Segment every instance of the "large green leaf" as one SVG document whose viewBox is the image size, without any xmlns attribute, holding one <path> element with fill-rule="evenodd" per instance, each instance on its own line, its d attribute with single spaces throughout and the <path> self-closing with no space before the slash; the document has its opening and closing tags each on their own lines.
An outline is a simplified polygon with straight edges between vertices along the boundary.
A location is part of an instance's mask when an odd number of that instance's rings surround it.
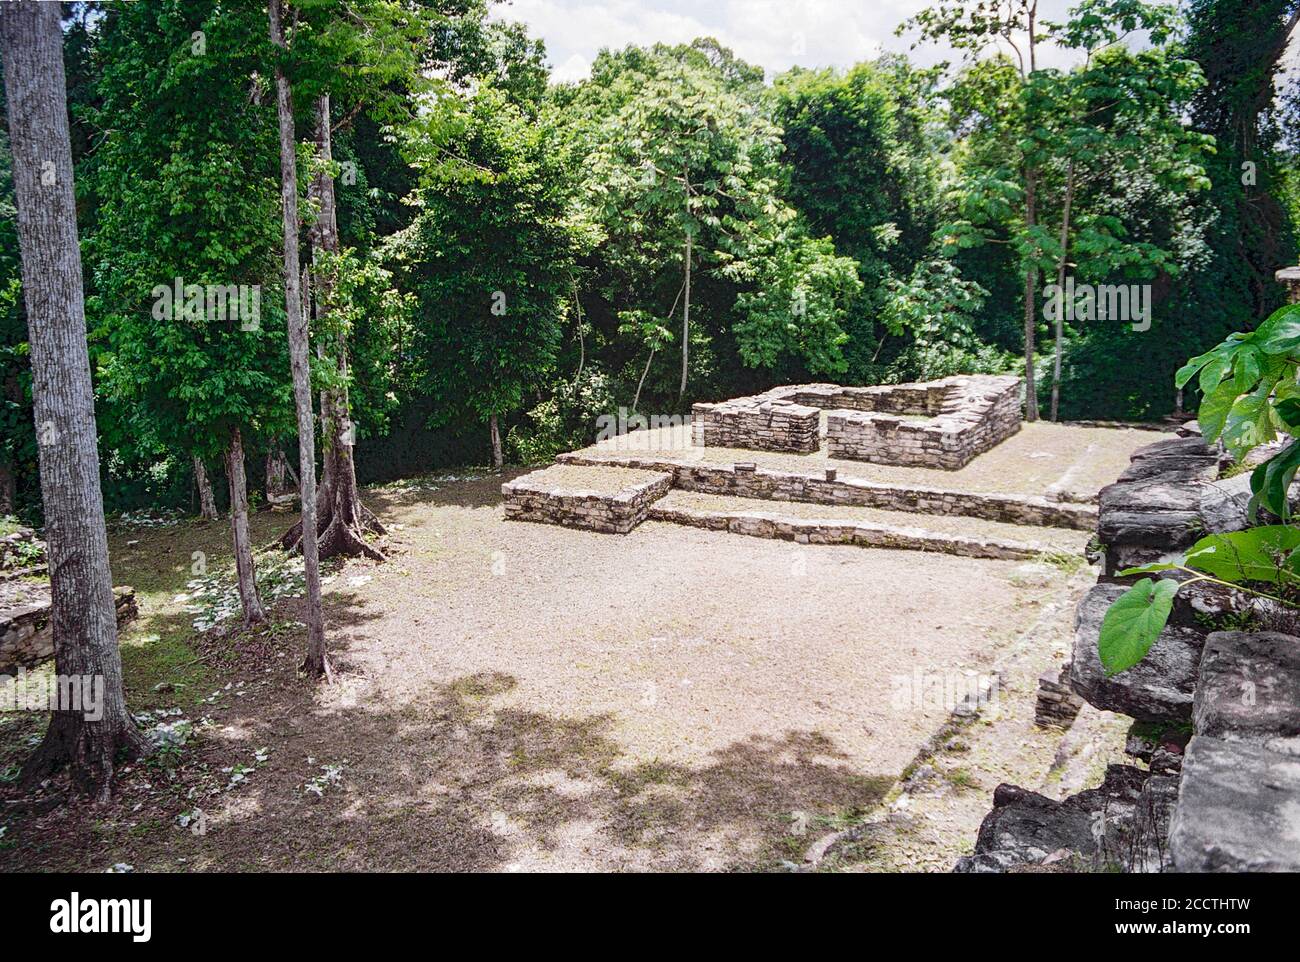
<svg viewBox="0 0 1300 962">
<path fill-rule="evenodd" d="M 1285 520 L 1291 515 L 1288 491 L 1300 465 L 1300 441 L 1293 441 L 1267 461 L 1256 467 L 1252 473 L 1250 483 L 1252 493 L 1250 511 L 1252 518 L 1260 505 L 1276 516 Z"/>
<path fill-rule="evenodd" d="M 1256 391 L 1238 398 L 1229 410 L 1222 431 L 1223 443 L 1233 455 L 1239 459 L 1258 445 L 1272 440 L 1276 434 L 1271 411 L 1271 403 L 1268 395 L 1271 390 L 1271 383 L 1265 382 Z"/>
<path fill-rule="evenodd" d="M 1180 583 L 1172 579 L 1159 579 L 1143 578 L 1114 602 L 1104 616 L 1099 637 L 1099 657 L 1108 676 L 1124 671 L 1139 663 L 1149 650 L 1166 624 L 1172 609 L 1173 599 L 1180 587 Z"/>
<path fill-rule="evenodd" d="M 1185 560 L 1186 566 L 1234 584 L 1245 582 L 1267 582 L 1275 584 L 1285 581 L 1295 582 L 1300 580 L 1287 566 L 1292 554 L 1300 544 L 1300 530 L 1287 525 L 1269 525 L 1230 533 L 1210 535 L 1198 541 L 1189 551 Z"/>
<path fill-rule="evenodd" d="M 1203 399 L 1198 412 L 1198 422 L 1201 428 L 1203 437 L 1207 443 L 1213 443 L 1219 436 L 1223 430 L 1229 414 L 1238 395 L 1232 382 L 1225 382 Z"/>
<path fill-rule="evenodd" d="M 1286 354 L 1300 347 L 1300 305 L 1288 305 L 1275 312 L 1258 327 L 1249 338 L 1268 354 Z"/>
</svg>

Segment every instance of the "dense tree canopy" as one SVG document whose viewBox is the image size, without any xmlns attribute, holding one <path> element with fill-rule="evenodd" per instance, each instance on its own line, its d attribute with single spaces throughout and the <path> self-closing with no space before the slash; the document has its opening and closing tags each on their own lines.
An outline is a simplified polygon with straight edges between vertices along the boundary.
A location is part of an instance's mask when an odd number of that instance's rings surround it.
<svg viewBox="0 0 1300 962">
<path fill-rule="evenodd" d="M 1036 43 L 1072 50 L 1071 67 L 1050 67 L 1017 42 L 1033 4 L 939 4 L 917 17 L 922 39 L 941 38 L 968 58 L 927 70 L 896 54 L 840 70 L 796 69 L 774 77 L 711 40 L 602 51 L 582 82 L 549 83 L 541 42 L 479 0 L 290 2 L 288 51 L 276 55 L 265 33 L 266 5 L 166 0 L 145 5 L 68 4 L 63 38 L 87 273 L 87 305 L 109 507 L 186 505 L 195 454 L 219 477 L 218 457 L 238 428 L 252 464 L 295 443 L 284 332 L 274 67 L 292 80 L 312 348 L 314 384 L 329 397 L 323 458 L 342 437 L 358 444 L 357 472 L 370 479 L 455 463 L 543 459 L 594 436 L 597 417 L 621 408 L 684 414 L 691 404 L 796 381 L 891 382 L 969 371 L 1023 371 L 1026 346 L 1048 413 L 1065 418 L 1151 418 L 1198 404 L 1194 384 L 1181 398 L 1168 385 L 1184 358 L 1265 317 L 1284 296 L 1272 272 L 1296 260 L 1294 221 L 1300 200 L 1295 88 L 1277 69 L 1299 5 L 1293 1 L 1193 0 L 1182 8 L 1136 0 L 1083 0 L 1061 24 L 1036 21 Z M 0 216 L 0 513 L 39 515 L 26 336 L 12 217 Z M 1043 292 L 1067 276 L 1080 284 L 1136 284 L 1150 290 L 1150 327 L 1047 316 Z M 256 287 L 260 319 L 254 327 L 207 314 L 207 290 Z M 203 319 L 158 304 L 177 281 L 203 290 Z M 7 140 L 0 130 L 0 215 L 13 207 Z M 335 235 L 321 239 L 322 185 L 332 185 Z M 328 157 L 321 153 L 321 103 L 332 135 Z"/>
</svg>

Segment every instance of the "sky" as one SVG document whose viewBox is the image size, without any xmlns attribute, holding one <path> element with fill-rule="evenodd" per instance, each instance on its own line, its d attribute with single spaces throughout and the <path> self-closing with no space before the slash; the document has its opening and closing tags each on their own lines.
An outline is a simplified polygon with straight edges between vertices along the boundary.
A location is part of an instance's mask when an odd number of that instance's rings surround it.
<svg viewBox="0 0 1300 962">
<path fill-rule="evenodd" d="M 546 43 L 553 78 L 559 82 L 587 77 L 592 60 L 602 47 L 622 48 L 628 44 L 680 43 L 711 35 L 746 61 L 763 66 L 770 77 L 795 65 L 807 67 L 848 66 L 886 51 L 908 52 L 915 63 L 926 65 L 959 58 L 951 49 L 929 43 L 909 52 L 914 36 L 895 37 L 895 27 L 931 4 L 934 0 L 509 0 L 494 9 L 493 17 L 521 21 Z M 1068 8 L 1078 0 L 1040 0 L 1040 19 L 1064 21 Z M 1043 51 L 1039 62 L 1046 66 L 1068 67 L 1072 56 L 1049 48 Z M 1283 63 L 1294 72 L 1300 72 L 1300 38 L 1296 36 Z"/>
<path fill-rule="evenodd" d="M 545 40 L 554 80 L 574 80 L 586 77 L 595 54 L 603 47 L 621 48 L 632 42 L 640 45 L 688 42 L 700 36 L 713 36 L 747 62 L 764 66 L 770 77 L 795 65 L 807 67 L 848 66 L 886 51 L 908 52 L 912 39 L 893 35 L 896 26 L 930 4 L 933 0 L 511 0 L 495 9 L 494 17 L 526 22 L 532 34 Z M 945 59 L 957 59 L 950 50 L 928 44 L 912 53 L 915 62 L 926 64 Z M 1060 20 L 1073 0 L 1041 0 L 1040 18 Z M 1042 61 L 1048 65 L 1063 65 L 1065 58 L 1047 50 Z"/>
</svg>

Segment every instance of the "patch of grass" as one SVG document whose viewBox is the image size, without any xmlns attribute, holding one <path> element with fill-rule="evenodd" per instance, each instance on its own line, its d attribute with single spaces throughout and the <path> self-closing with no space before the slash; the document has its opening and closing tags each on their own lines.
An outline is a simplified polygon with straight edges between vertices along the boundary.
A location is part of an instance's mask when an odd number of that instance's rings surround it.
<svg viewBox="0 0 1300 962">
<path fill-rule="evenodd" d="M 961 790 L 973 789 L 978 787 L 978 782 L 974 775 L 964 768 L 958 767 L 945 772 L 944 774 L 949 783 Z"/>
<path fill-rule="evenodd" d="M 191 643 L 194 633 L 181 618 L 179 624 L 164 625 L 156 632 L 139 631 L 126 634 L 121 641 L 123 676 L 131 707 L 136 710 L 169 706 L 179 703 L 194 704 L 215 684 L 211 672 L 201 661 Z"/>
<path fill-rule="evenodd" d="M 1045 564 L 1067 573 L 1073 573 L 1089 566 L 1087 559 L 1080 554 L 1055 551 L 1053 552 L 1044 552 L 1036 556 L 1034 560 L 1038 563 Z"/>
</svg>

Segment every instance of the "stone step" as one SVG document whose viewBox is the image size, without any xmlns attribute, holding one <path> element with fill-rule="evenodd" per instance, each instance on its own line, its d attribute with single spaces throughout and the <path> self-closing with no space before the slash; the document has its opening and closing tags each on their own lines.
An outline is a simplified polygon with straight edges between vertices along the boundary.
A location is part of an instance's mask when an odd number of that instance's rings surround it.
<svg viewBox="0 0 1300 962">
<path fill-rule="evenodd" d="M 1082 556 L 1089 538 L 1086 533 L 1073 530 L 1024 526 L 960 516 L 937 516 L 879 509 L 790 502 L 777 503 L 751 499 L 674 490 L 650 506 L 646 519 L 741 534 L 815 544 L 850 544 L 859 546 L 931 551 L 976 558 L 1023 560 L 1048 555 Z"/>
<path fill-rule="evenodd" d="M 853 476 L 838 476 L 828 471 L 818 475 L 764 469 L 758 462 L 765 452 L 746 452 L 755 459 L 726 465 L 652 456 L 641 457 L 624 452 L 606 453 L 590 449 L 559 455 L 557 463 L 579 466 L 606 466 L 671 473 L 673 488 L 695 493 L 833 506 L 839 509 L 868 509 L 929 515 L 957 516 L 1012 525 L 1040 526 L 1092 532 L 1096 529 L 1098 513 L 1095 505 L 1051 500 L 1045 497 L 993 492 L 954 490 L 909 484 L 882 483 Z"/>
</svg>

